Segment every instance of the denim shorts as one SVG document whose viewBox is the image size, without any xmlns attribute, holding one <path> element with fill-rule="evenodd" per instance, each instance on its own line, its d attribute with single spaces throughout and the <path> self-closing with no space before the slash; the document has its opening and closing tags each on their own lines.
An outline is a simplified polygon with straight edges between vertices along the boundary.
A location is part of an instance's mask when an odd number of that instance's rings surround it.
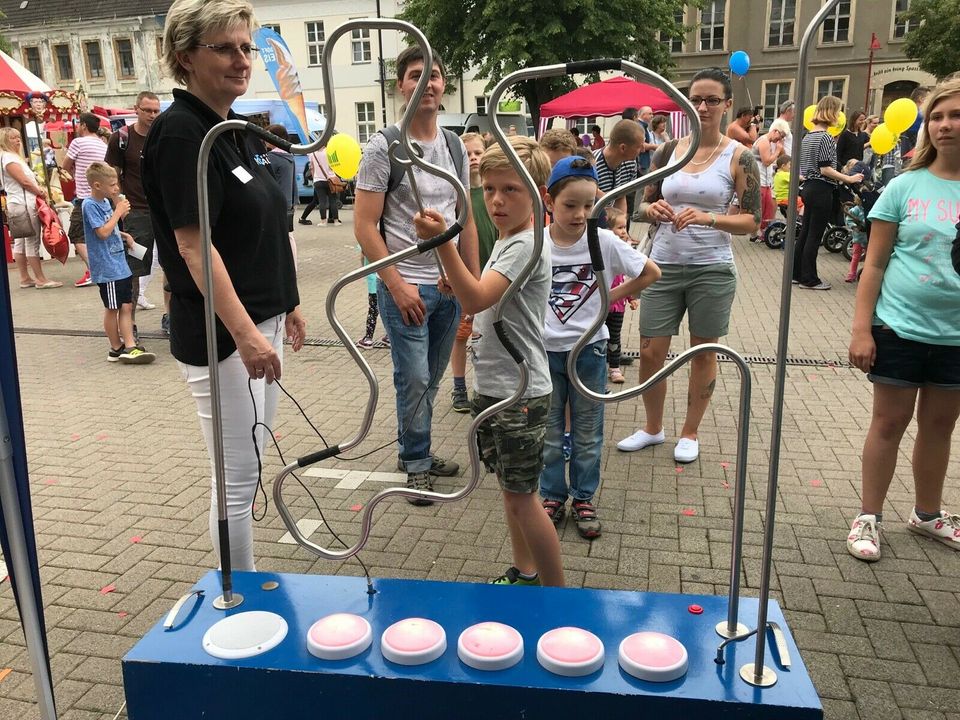
<svg viewBox="0 0 960 720">
<path fill-rule="evenodd" d="M 487 470 L 496 474 L 502 490 L 520 494 L 530 494 L 537 491 L 539 479 L 543 466 L 543 452 L 547 418 L 550 406 L 550 395 L 520 401 L 484 421 L 478 429 L 477 440 L 480 457 Z M 475 418 L 482 411 L 501 401 L 501 399 L 475 393 L 472 400 L 472 414 Z"/>
<path fill-rule="evenodd" d="M 873 325 L 872 333 L 876 346 L 876 359 L 867 378 L 872 382 L 914 388 L 929 386 L 960 390 L 960 346 L 936 345 L 901 338 L 891 329 L 884 325 Z"/>
<path fill-rule="evenodd" d="M 684 313 L 688 314 L 689 331 L 692 335 L 703 338 L 718 338 L 727 334 L 731 310 L 737 287 L 737 272 L 733 263 L 719 263 L 708 265 L 689 265 L 665 264 L 660 266 L 662 277 L 641 292 L 640 329 L 642 337 L 671 337 L 677 335 Z"/>
</svg>

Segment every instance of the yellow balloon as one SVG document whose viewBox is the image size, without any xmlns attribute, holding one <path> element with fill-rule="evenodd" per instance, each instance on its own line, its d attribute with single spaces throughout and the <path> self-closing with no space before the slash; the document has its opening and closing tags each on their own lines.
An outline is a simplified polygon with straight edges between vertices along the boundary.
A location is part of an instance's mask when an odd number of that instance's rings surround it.
<svg viewBox="0 0 960 720">
<path fill-rule="evenodd" d="M 351 180 L 357 173 L 362 153 L 361 149 L 357 141 L 348 135 L 340 133 L 331 138 L 326 147 L 328 162 L 335 173 L 344 180 Z"/>
<path fill-rule="evenodd" d="M 846 124 L 846 117 L 843 111 L 839 111 L 837 121 L 835 125 L 830 126 L 827 130 L 830 135 L 834 137 L 838 136 L 844 129 Z"/>
<path fill-rule="evenodd" d="M 886 109 L 884 113 L 884 123 L 895 135 L 903 132 L 910 128 L 914 123 L 918 113 L 918 109 L 916 103 L 908 98 L 901 98 L 891 103 Z"/>
<path fill-rule="evenodd" d="M 876 127 L 870 137 L 870 145 L 876 154 L 883 155 L 893 150 L 896 145 L 898 138 L 898 134 L 893 133 L 884 122 Z"/>
<path fill-rule="evenodd" d="M 805 108 L 803 115 L 803 124 L 805 128 L 809 131 L 813 131 L 814 128 L 812 120 L 816 109 L 816 105 L 810 105 Z"/>
</svg>

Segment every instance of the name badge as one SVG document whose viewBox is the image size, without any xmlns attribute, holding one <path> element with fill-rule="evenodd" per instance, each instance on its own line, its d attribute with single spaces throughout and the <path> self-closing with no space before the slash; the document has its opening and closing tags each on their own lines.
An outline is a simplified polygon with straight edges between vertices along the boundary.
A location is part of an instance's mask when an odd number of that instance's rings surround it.
<svg viewBox="0 0 960 720">
<path fill-rule="evenodd" d="M 233 169 L 232 173 L 244 184 L 250 182 L 254 177 L 241 165 Z"/>
</svg>

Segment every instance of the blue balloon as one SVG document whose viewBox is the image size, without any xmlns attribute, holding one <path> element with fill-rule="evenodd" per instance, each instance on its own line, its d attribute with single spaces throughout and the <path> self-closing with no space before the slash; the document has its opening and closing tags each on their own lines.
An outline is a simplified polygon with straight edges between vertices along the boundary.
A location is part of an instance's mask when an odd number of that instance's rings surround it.
<svg viewBox="0 0 960 720">
<path fill-rule="evenodd" d="M 745 76 L 750 68 L 750 57 L 745 51 L 739 50 L 732 53 L 729 60 L 729 67 L 731 72 L 739 76 Z"/>
</svg>

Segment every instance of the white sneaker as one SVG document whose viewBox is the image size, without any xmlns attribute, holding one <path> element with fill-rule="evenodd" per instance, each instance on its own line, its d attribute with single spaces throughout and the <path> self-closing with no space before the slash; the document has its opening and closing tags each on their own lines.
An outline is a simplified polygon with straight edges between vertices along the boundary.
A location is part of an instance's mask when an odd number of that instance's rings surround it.
<svg viewBox="0 0 960 720">
<path fill-rule="evenodd" d="M 674 455 L 675 461 L 681 463 L 689 463 L 695 461 L 699 455 L 699 441 L 694 439 L 684 438 L 680 438 L 675 446 Z"/>
<path fill-rule="evenodd" d="M 661 444 L 665 442 L 665 435 L 662 430 L 656 434 L 650 434 L 641 429 L 617 443 L 617 448 L 622 451 L 629 452 L 640 450 L 650 446 Z"/>
<path fill-rule="evenodd" d="M 156 308 L 156 305 L 152 303 L 144 297 L 140 297 L 137 301 L 138 308 L 145 310 L 151 310 Z"/>
<path fill-rule="evenodd" d="M 955 514 L 951 515 L 942 509 L 940 518 L 928 521 L 920 520 L 914 508 L 908 522 L 908 529 L 912 532 L 930 537 L 956 550 L 960 550 L 960 515 Z"/>
<path fill-rule="evenodd" d="M 861 514 L 854 520 L 847 538 L 847 548 L 849 553 L 856 558 L 869 562 L 880 560 L 879 527 L 875 514 Z"/>
</svg>

